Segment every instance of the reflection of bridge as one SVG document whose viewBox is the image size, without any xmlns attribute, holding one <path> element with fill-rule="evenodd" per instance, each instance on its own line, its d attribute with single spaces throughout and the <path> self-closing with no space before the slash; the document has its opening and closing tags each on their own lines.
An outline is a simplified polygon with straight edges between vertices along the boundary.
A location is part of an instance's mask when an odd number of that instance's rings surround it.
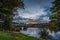
<svg viewBox="0 0 60 40">
<path fill-rule="evenodd" d="M 15 26 L 15 30 L 26 30 L 28 27 L 32 27 L 32 25 L 20 24 L 19 26 Z"/>
<path fill-rule="evenodd" d="M 25 30 L 30 27 L 42 27 L 48 24 L 44 23 L 41 23 L 37 22 L 22 22 L 24 23 L 16 24 L 15 30 Z"/>
</svg>

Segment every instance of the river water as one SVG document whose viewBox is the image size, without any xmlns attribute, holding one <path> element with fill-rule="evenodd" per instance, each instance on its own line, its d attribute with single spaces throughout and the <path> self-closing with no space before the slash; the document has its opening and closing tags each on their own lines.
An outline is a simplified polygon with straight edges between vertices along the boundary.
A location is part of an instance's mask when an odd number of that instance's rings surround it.
<svg viewBox="0 0 60 40">
<path fill-rule="evenodd" d="M 34 28 L 30 27 L 32 28 L 27 28 L 27 30 L 21 30 L 20 32 L 29 36 L 31 36 L 39 38 L 40 36 L 40 34 L 38 34 L 42 31 L 41 30 L 40 28 Z M 49 32 L 49 36 L 57 39 L 60 38 L 60 32 L 55 33 L 53 32 L 51 33 L 48 29 L 47 31 Z"/>
</svg>

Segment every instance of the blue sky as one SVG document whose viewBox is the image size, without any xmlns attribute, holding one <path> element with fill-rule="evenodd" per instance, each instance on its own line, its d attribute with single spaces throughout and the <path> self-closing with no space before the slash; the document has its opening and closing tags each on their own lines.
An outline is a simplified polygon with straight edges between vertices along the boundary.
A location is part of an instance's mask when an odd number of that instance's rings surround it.
<svg viewBox="0 0 60 40">
<path fill-rule="evenodd" d="M 25 9 L 18 9 L 18 14 L 19 14 L 19 16 L 16 16 L 16 19 L 18 18 L 18 19 L 20 22 L 25 22 L 25 21 L 49 22 L 49 17 L 51 15 L 51 12 L 49 11 L 52 6 L 52 3 L 51 3 L 53 0 L 23 0 L 25 5 Z M 17 21 L 17 20 L 14 20 Z M 19 18 L 18 17 L 19 17 Z"/>
</svg>

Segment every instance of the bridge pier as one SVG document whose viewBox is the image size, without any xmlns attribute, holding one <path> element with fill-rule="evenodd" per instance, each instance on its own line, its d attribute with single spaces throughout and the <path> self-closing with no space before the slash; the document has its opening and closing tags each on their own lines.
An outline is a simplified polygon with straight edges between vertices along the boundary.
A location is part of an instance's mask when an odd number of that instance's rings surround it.
<svg viewBox="0 0 60 40">
<path fill-rule="evenodd" d="M 27 30 L 27 28 L 26 27 L 22 27 L 19 29 L 23 30 Z"/>
</svg>

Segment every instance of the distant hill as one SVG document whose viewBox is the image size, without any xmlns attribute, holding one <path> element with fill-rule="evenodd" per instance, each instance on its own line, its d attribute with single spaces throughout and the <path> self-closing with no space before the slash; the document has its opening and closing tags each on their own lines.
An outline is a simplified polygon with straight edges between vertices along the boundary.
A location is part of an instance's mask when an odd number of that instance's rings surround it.
<svg viewBox="0 0 60 40">
<path fill-rule="evenodd" d="M 22 22 L 20 23 L 27 24 L 39 24 L 39 22 Z"/>
<path fill-rule="evenodd" d="M 48 23 L 44 23 L 36 22 L 31 21 L 29 22 L 21 22 L 19 23 L 26 24 L 46 24 Z"/>
</svg>

